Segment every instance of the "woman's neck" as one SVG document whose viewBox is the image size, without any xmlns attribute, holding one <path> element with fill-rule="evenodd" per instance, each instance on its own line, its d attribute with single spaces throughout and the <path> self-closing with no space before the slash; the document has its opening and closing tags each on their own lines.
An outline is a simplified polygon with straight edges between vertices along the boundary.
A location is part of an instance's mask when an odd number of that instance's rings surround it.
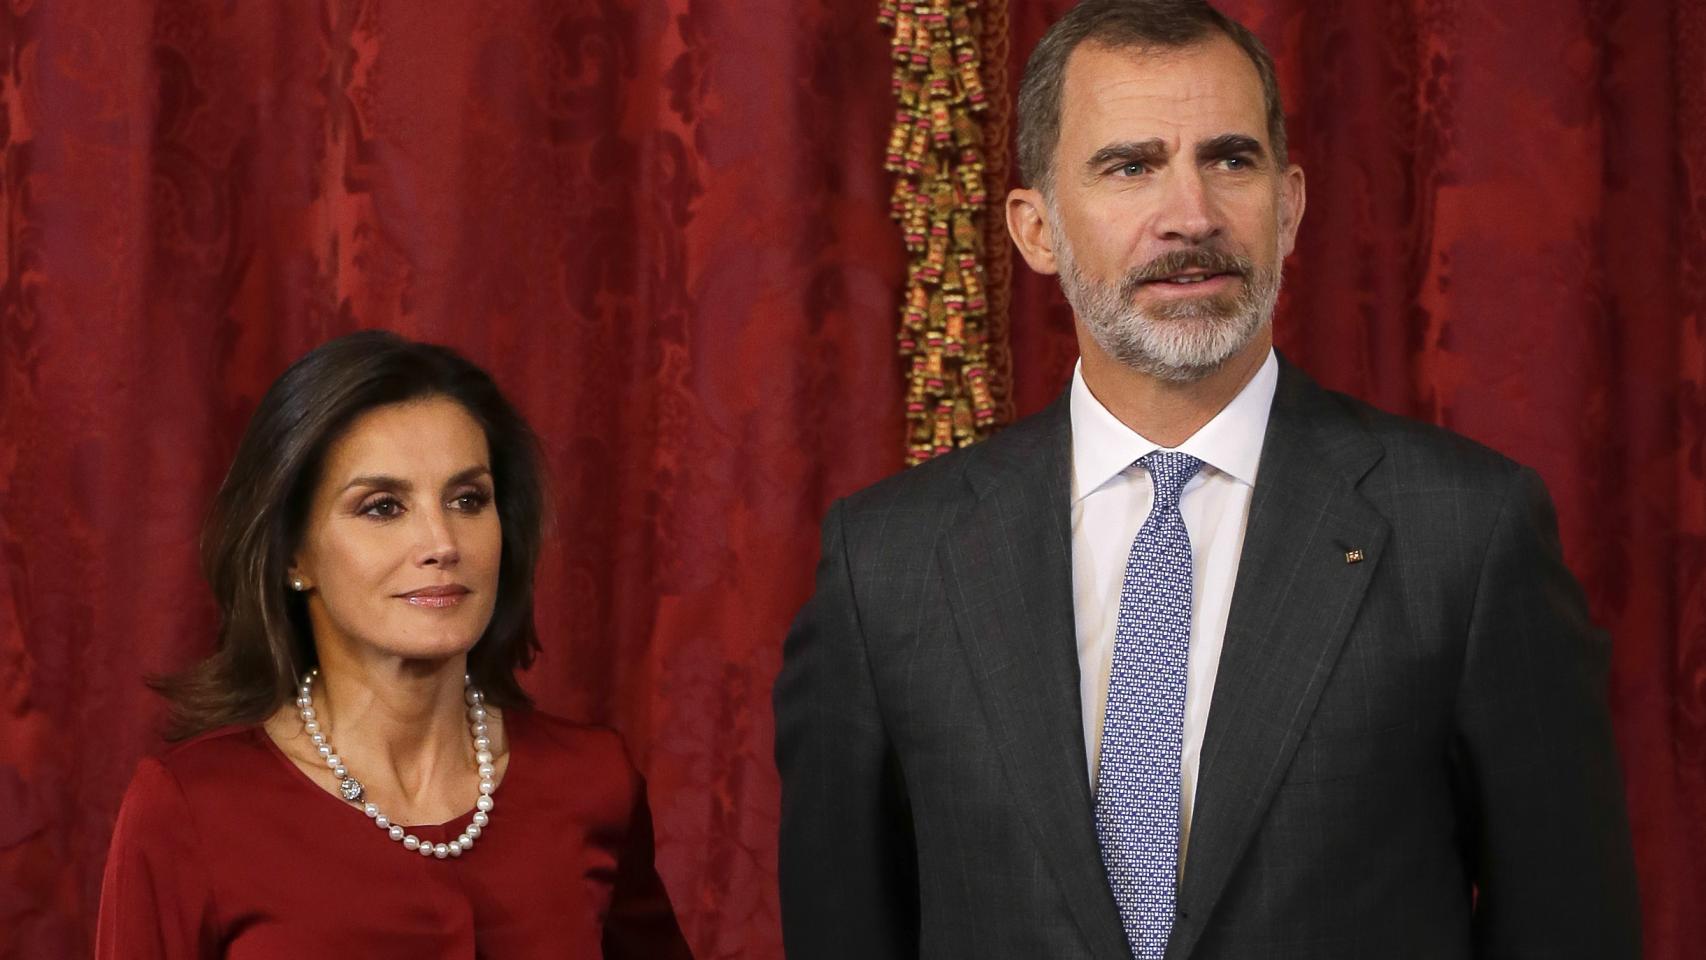
<svg viewBox="0 0 1706 960">
<path fill-rule="evenodd" d="M 310 692 L 319 727 L 352 775 L 361 781 L 367 795 L 399 823 L 436 823 L 450 820 L 472 808 L 478 775 L 464 694 L 465 658 L 437 661 L 363 659 L 322 648 L 320 667 Z M 268 733 L 292 759 L 329 792 L 335 792 L 338 784 L 306 735 L 295 704 L 288 704 L 266 723 Z M 487 731 L 501 772 L 508 758 L 498 710 L 491 708 Z"/>
<path fill-rule="evenodd" d="M 392 784 L 408 803 L 430 792 L 436 782 L 447 776 L 460 779 L 475 767 L 464 698 L 464 660 L 428 665 L 413 661 L 367 664 L 333 658 L 322 663 L 314 697 L 324 727 L 351 770 L 361 770 L 364 784 Z"/>
</svg>

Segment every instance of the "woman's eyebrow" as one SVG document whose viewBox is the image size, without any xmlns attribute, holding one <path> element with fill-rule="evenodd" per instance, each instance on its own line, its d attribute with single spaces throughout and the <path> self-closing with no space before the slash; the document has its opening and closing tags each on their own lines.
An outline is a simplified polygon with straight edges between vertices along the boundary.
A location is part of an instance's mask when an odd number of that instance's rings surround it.
<svg viewBox="0 0 1706 960">
<path fill-rule="evenodd" d="M 464 469 L 453 476 L 446 482 L 446 486 L 453 486 L 469 482 L 491 474 L 489 466 L 477 464 Z"/>
<path fill-rule="evenodd" d="M 342 489 L 347 490 L 358 487 L 367 487 L 379 489 L 387 489 L 407 492 L 413 489 L 413 484 L 403 478 L 380 474 L 370 474 L 353 477 Z"/>
<path fill-rule="evenodd" d="M 360 487 L 394 490 L 400 492 L 411 492 L 415 485 L 407 479 L 383 474 L 365 474 L 353 478 L 344 486 L 344 490 Z M 491 474 L 490 468 L 482 464 L 476 464 L 463 469 L 445 481 L 446 487 L 462 484 Z"/>
</svg>

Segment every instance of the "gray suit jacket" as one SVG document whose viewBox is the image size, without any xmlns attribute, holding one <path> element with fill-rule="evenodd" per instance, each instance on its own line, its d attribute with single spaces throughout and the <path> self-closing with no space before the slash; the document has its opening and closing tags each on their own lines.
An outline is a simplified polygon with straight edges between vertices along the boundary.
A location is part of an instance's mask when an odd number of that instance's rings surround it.
<svg viewBox="0 0 1706 960">
<path fill-rule="evenodd" d="M 1620 960 L 1640 953 L 1632 854 L 1604 692 L 1608 642 L 1587 620 L 1582 594 L 1562 563 L 1551 504 L 1536 474 L 1466 440 L 1324 391 L 1283 361 L 1207 723 L 1193 827 L 1167 960 L 1532 957 Z M 785 941 L 790 960 L 918 958 L 1126 958 L 1129 954 L 1096 843 L 1081 721 L 1070 564 L 1070 427 L 1066 398 L 984 443 L 902 473 L 835 504 L 826 517 L 816 591 L 790 632 L 775 693 L 777 760 L 783 783 L 780 872 Z"/>
</svg>

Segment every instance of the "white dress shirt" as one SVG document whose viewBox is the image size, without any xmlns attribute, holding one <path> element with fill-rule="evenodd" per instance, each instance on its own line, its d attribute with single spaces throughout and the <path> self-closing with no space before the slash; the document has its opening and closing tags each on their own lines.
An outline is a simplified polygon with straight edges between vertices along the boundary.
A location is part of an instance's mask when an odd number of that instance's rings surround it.
<svg viewBox="0 0 1706 960">
<path fill-rule="evenodd" d="M 1272 350 L 1252 380 L 1210 421 L 1175 449 L 1202 460 L 1205 466 L 1181 491 L 1180 511 L 1192 544 L 1193 598 L 1181 764 L 1180 863 L 1182 868 L 1189 833 L 1202 744 L 1263 443 L 1278 378 L 1278 362 Z M 1082 378 L 1081 362 L 1074 374 L 1070 398 L 1073 468 L 1071 500 L 1074 602 L 1085 741 L 1092 791 L 1096 785 L 1101 737 L 1121 590 L 1129 551 L 1153 503 L 1153 481 L 1136 460 L 1161 447 L 1126 427 L 1097 400 Z"/>
</svg>

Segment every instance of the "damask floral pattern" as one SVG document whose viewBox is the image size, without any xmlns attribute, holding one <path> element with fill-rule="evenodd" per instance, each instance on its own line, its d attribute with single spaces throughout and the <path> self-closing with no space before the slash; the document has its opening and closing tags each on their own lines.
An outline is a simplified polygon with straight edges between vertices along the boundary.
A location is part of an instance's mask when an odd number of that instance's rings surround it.
<svg viewBox="0 0 1706 960">
<path fill-rule="evenodd" d="M 156 746 L 160 708 L 141 681 L 208 651 L 214 615 L 195 567 L 196 529 L 249 410 L 287 361 L 331 335 L 373 325 L 452 344 L 492 369 L 547 440 L 557 518 L 542 572 L 538 614 L 548 649 L 526 682 L 547 708 L 622 728 L 649 778 L 661 869 L 699 957 L 774 957 L 781 953 L 773 877 L 777 799 L 768 694 L 786 624 L 809 587 L 818 516 L 830 499 L 899 468 L 899 381 L 888 323 L 902 259 L 886 213 L 887 43 L 864 2 L 636 3 L 618 0 L 429 5 L 337 0 L 287 5 L 161 0 L 82 5 L 11 2 L 0 12 L 6 276 L 0 337 L 0 922 L 0 956 L 85 955 L 112 813 L 138 756 Z"/>
<path fill-rule="evenodd" d="M 140 677 L 180 666 L 209 647 L 213 614 L 193 558 L 202 513 L 257 395 L 288 361 L 332 334 L 374 325 L 452 344 L 493 370 L 547 439 L 558 517 L 541 574 L 540 622 L 549 648 L 527 682 L 548 708 L 621 727 L 650 779 L 664 877 L 700 957 L 780 957 L 774 878 L 776 799 L 768 695 L 786 625 L 809 589 L 818 520 L 828 501 L 900 467 L 901 387 L 892 322 L 904 268 L 881 161 L 892 103 L 876 0 L 497 0 L 481 4 L 115 0 L 91 4 L 12 0 L 0 6 L 0 253 L 0 807 L 0 956 L 84 955 L 111 817 L 137 757 L 154 746 L 160 711 Z M 1275 47 L 1312 196 L 1280 319 L 1281 348 L 1331 385 L 1464 431 L 1540 468 L 1558 498 L 1567 552 L 1617 643 L 1613 692 L 1639 846 L 1651 957 L 1680 959 L 1706 932 L 1690 908 L 1706 894 L 1706 409 L 1706 10 L 1684 0 L 1228 2 Z M 1061 387 L 1076 350 L 1058 293 L 1016 263 L 1011 328 L 1016 404 L 1033 412 Z M 1011 77 L 1065 0 L 1011 0 Z"/>
</svg>

